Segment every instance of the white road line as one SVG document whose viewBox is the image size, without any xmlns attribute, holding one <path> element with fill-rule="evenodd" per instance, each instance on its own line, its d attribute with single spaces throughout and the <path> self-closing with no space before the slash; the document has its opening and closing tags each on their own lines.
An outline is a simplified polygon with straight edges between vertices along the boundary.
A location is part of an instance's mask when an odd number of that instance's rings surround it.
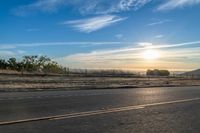
<svg viewBox="0 0 200 133">
<path fill-rule="evenodd" d="M 61 117 L 59 117 L 51 119 L 49 120 L 58 120 L 72 118 L 87 116 L 97 115 L 102 114 L 112 113 L 126 111 L 140 109 L 142 109 L 147 107 L 156 106 L 170 104 L 180 103 L 185 102 L 195 101 L 200 100 L 200 98 L 195 98 L 191 99 L 186 99 L 173 101 L 163 102 L 149 104 L 139 105 L 129 106 L 125 107 L 115 108 L 104 110 L 106 109 L 102 110 L 93 111 L 85 112 L 81 112 L 75 115 L 68 115 Z"/>
<path fill-rule="evenodd" d="M 86 112 L 82 112 L 74 114 L 70 114 L 63 116 L 50 119 L 48 120 L 58 120 L 65 119 L 74 118 L 88 116 L 97 115 L 111 113 L 126 111 L 131 110 L 141 109 L 145 107 L 141 107 L 137 106 L 139 107 L 126 108 L 128 107 L 117 108 L 104 110 L 90 111 Z"/>
<path fill-rule="evenodd" d="M 155 103 L 150 104 L 136 105 L 124 107 L 114 108 L 108 109 L 104 109 L 93 111 L 82 112 L 74 113 L 65 114 L 61 115 L 57 115 L 44 117 L 35 118 L 27 119 L 18 120 L 10 121 L 0 122 L 0 126 L 4 125 L 8 125 L 20 123 L 30 122 L 34 121 L 49 120 L 56 120 L 67 119 L 80 117 L 89 116 L 104 114 L 120 112 L 132 110 L 142 109 L 148 107 L 163 105 L 179 103 L 187 102 L 196 101 L 200 100 L 200 98 L 194 98 L 190 99 L 186 99 L 171 101 Z"/>
</svg>

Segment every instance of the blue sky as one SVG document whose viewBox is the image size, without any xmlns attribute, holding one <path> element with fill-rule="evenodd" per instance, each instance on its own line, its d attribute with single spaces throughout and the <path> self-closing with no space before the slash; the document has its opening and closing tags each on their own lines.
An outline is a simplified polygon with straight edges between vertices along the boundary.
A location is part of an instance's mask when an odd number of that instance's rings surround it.
<svg viewBox="0 0 200 133">
<path fill-rule="evenodd" d="M 25 55 L 46 55 L 57 61 L 63 65 L 75 68 L 102 68 L 131 69 L 135 70 L 153 68 L 161 68 L 177 70 L 186 70 L 200 68 L 200 25 L 200 0 L 19 0 L 0 0 L 0 58 L 8 58 L 14 56 L 18 58 Z M 153 52 L 159 53 L 159 58 L 152 60 L 143 57 L 144 53 L 149 50 L 154 50 Z"/>
</svg>

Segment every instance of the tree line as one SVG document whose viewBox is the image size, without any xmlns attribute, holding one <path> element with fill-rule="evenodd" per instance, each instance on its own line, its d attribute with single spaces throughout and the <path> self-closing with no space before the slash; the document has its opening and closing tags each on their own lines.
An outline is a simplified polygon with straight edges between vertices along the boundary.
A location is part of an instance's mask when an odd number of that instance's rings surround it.
<svg viewBox="0 0 200 133">
<path fill-rule="evenodd" d="M 25 56 L 20 60 L 15 59 L 17 58 L 10 58 L 6 60 L 4 59 L 0 59 L 0 70 L 12 70 L 24 73 L 25 72 L 32 72 L 48 74 L 52 73 L 59 74 L 69 75 L 88 76 L 118 76 L 122 77 L 126 76 L 136 76 L 136 74 L 135 73 L 131 71 L 117 70 L 113 70 L 109 69 L 105 70 L 99 69 L 95 70 L 89 69 L 71 69 L 64 67 L 60 65 L 56 62 L 51 60 L 51 59 L 46 56 Z"/>
<path fill-rule="evenodd" d="M 35 72 L 52 73 L 67 73 L 68 68 L 64 67 L 63 67 L 56 62 L 51 60 L 51 59 L 46 56 L 25 56 L 19 61 L 15 58 L 9 58 L 8 60 L 2 59 L 0 59 L 0 69 L 7 70 L 13 70 L 22 72 L 26 71 L 27 72 Z"/>
<path fill-rule="evenodd" d="M 6 60 L 4 59 L 0 59 L 0 70 L 12 70 L 20 72 L 29 72 L 48 73 L 63 74 L 70 75 L 68 74 L 75 75 L 94 76 L 136 76 L 136 74 L 134 72 L 121 70 L 97 70 L 77 69 L 71 69 L 64 67 L 60 65 L 56 62 L 50 59 L 49 57 L 45 56 L 25 56 L 20 60 L 15 59 L 17 58 L 10 58 Z M 161 70 L 155 69 L 153 70 L 147 70 L 146 75 L 149 76 L 169 76 L 170 74 L 171 73 L 167 70 Z"/>
<path fill-rule="evenodd" d="M 149 76 L 169 76 L 170 74 L 171 73 L 167 70 L 161 70 L 155 69 L 153 70 L 147 70 L 146 75 Z"/>
</svg>

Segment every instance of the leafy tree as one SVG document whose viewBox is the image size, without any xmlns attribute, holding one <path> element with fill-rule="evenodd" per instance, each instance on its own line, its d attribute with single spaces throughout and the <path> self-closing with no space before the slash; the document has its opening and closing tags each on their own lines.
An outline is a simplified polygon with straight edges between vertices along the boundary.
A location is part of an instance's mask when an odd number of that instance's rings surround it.
<svg viewBox="0 0 200 133">
<path fill-rule="evenodd" d="M 9 58 L 7 62 L 8 62 L 8 67 L 12 70 L 16 70 L 17 68 L 17 64 L 18 64 L 16 60 L 16 58 Z"/>
<path fill-rule="evenodd" d="M 25 71 L 36 71 L 37 69 L 37 65 L 38 67 L 37 62 L 37 60 L 38 56 L 24 56 L 22 61 L 24 68 Z"/>
<path fill-rule="evenodd" d="M 64 71 L 65 70 L 61 67 L 63 66 L 58 65 L 58 63 L 53 61 L 51 62 L 50 62 L 44 65 L 43 71 L 46 73 L 63 73 Z"/>
<path fill-rule="evenodd" d="M 8 65 L 8 64 L 4 59 L 0 59 L 0 69 L 7 69 Z"/>
<path fill-rule="evenodd" d="M 51 60 L 51 59 L 45 56 L 40 56 L 38 60 L 37 59 L 37 63 L 36 63 L 39 70 L 40 72 L 42 70 L 45 65 L 46 64 L 52 61 Z"/>
<path fill-rule="evenodd" d="M 56 73 L 69 74 L 69 68 L 67 68 L 63 67 L 56 62 L 51 60 L 51 59 L 46 56 L 24 56 L 21 61 L 17 61 L 16 58 L 9 58 L 7 61 L 3 59 L 0 59 L 0 69 L 8 69 L 12 70 L 21 71 L 23 73 L 24 71 L 33 72 L 39 72 L 52 73 Z"/>
</svg>

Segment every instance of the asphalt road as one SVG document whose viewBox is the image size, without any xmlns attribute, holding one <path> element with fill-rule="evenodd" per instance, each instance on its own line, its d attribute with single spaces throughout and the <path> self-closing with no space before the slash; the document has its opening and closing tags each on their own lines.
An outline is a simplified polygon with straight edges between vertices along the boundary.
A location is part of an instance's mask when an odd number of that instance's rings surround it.
<svg viewBox="0 0 200 133">
<path fill-rule="evenodd" d="M 0 93 L 0 133 L 75 133 L 121 133 L 150 132 L 154 133 L 158 132 L 181 133 L 187 133 L 189 132 L 200 133 L 200 87 L 178 87 L 176 88 L 149 88 L 127 89 L 99 90 L 64 91 L 31 92 L 5 92 Z"/>
</svg>

